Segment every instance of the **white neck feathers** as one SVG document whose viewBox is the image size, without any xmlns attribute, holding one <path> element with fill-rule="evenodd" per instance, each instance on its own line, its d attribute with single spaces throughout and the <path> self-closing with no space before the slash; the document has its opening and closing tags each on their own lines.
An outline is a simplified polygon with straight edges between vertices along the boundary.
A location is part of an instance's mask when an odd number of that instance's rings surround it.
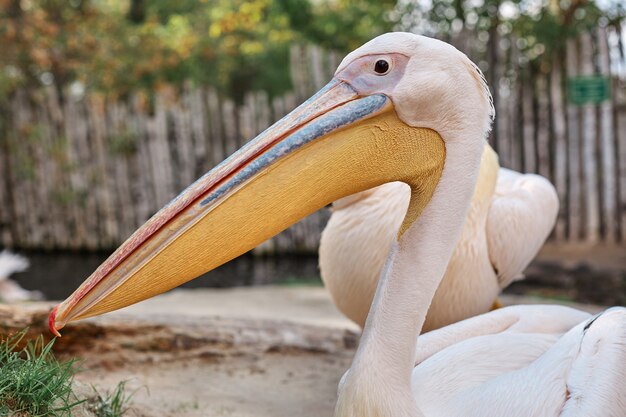
<svg viewBox="0 0 626 417">
<path fill-rule="evenodd" d="M 411 393 L 410 379 L 414 363 L 416 343 L 432 299 L 441 281 L 459 235 L 471 200 L 479 168 L 484 142 L 469 135 L 444 138 L 446 142 L 446 159 L 442 175 L 431 200 L 417 220 L 393 246 L 382 274 L 353 364 L 341 387 L 337 411 L 338 416 L 360 416 L 413 417 L 421 415 Z"/>
</svg>

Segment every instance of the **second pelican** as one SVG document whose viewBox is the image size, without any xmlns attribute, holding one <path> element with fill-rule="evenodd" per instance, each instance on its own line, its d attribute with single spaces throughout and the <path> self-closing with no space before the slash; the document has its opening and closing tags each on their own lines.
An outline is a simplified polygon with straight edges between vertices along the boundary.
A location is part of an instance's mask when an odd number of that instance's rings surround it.
<svg viewBox="0 0 626 417">
<path fill-rule="evenodd" d="M 500 291 L 522 276 L 522 272 L 538 252 L 554 225 L 559 206 L 557 192 L 549 181 L 538 175 L 521 173 L 499 167 L 497 156 L 488 144 L 484 146 L 478 180 L 463 228 L 444 276 L 430 307 L 423 330 L 430 331 L 488 311 L 493 306 Z M 333 202 L 332 215 L 322 235 L 319 253 L 322 278 L 338 309 L 354 322 L 363 327 L 386 259 L 406 213 L 411 197 L 409 186 L 400 182 L 393 182 Z"/>
</svg>

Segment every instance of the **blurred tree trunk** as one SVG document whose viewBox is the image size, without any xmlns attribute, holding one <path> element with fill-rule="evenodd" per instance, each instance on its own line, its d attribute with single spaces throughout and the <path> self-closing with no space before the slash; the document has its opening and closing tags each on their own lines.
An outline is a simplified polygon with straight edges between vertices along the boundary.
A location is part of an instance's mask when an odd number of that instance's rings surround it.
<svg viewBox="0 0 626 417">
<path fill-rule="evenodd" d="M 7 8 L 6 12 L 9 18 L 19 18 L 23 13 L 21 6 L 21 0 L 11 0 Z"/>
<path fill-rule="evenodd" d="M 131 0 L 127 16 L 128 20 L 132 22 L 137 24 L 145 22 L 145 0 Z"/>
</svg>

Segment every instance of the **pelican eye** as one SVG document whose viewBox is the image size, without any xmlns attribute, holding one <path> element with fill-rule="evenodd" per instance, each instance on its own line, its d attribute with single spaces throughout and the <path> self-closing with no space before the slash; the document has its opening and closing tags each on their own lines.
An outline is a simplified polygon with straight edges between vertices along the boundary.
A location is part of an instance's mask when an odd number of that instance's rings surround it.
<svg viewBox="0 0 626 417">
<path fill-rule="evenodd" d="M 389 70 L 390 66 L 388 62 L 385 60 L 381 59 L 375 62 L 374 70 L 377 74 L 382 75 L 386 74 Z"/>
</svg>

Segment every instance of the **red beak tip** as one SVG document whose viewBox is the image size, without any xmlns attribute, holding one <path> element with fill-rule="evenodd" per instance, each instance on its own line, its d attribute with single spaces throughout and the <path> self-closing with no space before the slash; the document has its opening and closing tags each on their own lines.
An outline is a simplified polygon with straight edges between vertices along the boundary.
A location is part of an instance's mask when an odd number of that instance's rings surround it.
<svg viewBox="0 0 626 417">
<path fill-rule="evenodd" d="M 57 337 L 61 337 L 61 335 L 57 329 L 55 325 L 56 318 L 56 314 L 59 306 L 57 305 L 51 312 L 48 319 L 49 328 L 51 332 L 52 333 Z"/>
</svg>

